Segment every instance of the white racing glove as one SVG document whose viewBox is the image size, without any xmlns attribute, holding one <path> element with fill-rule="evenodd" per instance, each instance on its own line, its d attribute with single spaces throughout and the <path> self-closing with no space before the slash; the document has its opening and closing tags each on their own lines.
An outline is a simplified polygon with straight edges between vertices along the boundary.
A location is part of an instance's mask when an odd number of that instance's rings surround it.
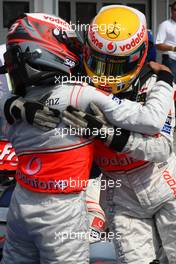
<svg viewBox="0 0 176 264">
<path fill-rule="evenodd" d="M 126 144 L 130 135 L 130 132 L 124 129 L 119 128 L 112 126 L 114 125 L 109 124 L 104 115 L 95 103 L 90 103 L 90 107 L 92 111 L 94 114 L 87 113 L 80 110 L 72 106 L 68 106 L 67 108 L 63 113 L 63 122 L 70 127 L 76 129 L 77 131 L 77 135 L 85 137 L 94 136 L 95 136 L 102 141 L 109 147 L 113 149 L 118 152 L 121 152 Z M 79 132 L 81 131 L 82 133 Z"/>
<path fill-rule="evenodd" d="M 89 241 L 90 243 L 94 243 L 99 241 L 105 239 L 106 235 L 105 228 L 106 224 L 105 223 L 105 216 L 104 212 L 101 207 L 99 203 L 100 198 L 101 180 L 101 175 L 97 178 L 93 179 L 89 179 L 87 188 L 86 193 L 86 201 L 88 213 L 89 225 Z"/>
<path fill-rule="evenodd" d="M 105 222 L 105 216 L 103 211 L 100 207 L 101 211 L 101 213 L 99 209 L 94 208 L 90 208 L 89 205 L 91 204 L 88 204 L 88 210 L 89 228 L 89 242 L 92 243 L 98 242 L 98 241 L 106 239 Z"/>
<path fill-rule="evenodd" d="M 13 124 L 16 121 L 21 119 L 22 120 L 44 131 L 48 131 L 55 128 L 60 122 L 60 111 L 55 109 L 52 109 L 36 101 L 28 101 L 21 97 L 14 96 L 14 97 L 9 98 L 5 103 L 4 107 L 4 111 L 6 119 L 9 124 Z"/>
</svg>

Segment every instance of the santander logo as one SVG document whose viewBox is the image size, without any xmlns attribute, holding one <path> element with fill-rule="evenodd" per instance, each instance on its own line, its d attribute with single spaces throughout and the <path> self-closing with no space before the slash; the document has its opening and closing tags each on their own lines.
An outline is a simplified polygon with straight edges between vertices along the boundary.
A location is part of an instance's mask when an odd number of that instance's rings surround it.
<svg viewBox="0 0 176 264">
<path fill-rule="evenodd" d="M 142 39 L 144 35 L 146 29 L 144 25 L 143 24 L 142 29 L 140 33 L 137 33 L 137 36 L 133 38 L 132 39 L 130 42 L 130 43 L 125 44 L 121 46 L 118 47 L 122 50 L 121 51 L 129 50 L 137 45 L 138 45 L 138 44 Z"/>
</svg>

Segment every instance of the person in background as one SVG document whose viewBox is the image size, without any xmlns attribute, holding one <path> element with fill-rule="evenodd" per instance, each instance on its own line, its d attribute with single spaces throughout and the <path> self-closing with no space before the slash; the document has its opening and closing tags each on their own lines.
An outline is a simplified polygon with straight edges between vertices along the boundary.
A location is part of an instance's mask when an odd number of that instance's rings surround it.
<svg viewBox="0 0 176 264">
<path fill-rule="evenodd" d="M 176 1 L 170 5 L 171 9 L 171 18 L 167 20 L 166 20 L 159 25 L 159 27 L 156 39 L 156 48 L 160 51 L 162 51 L 162 64 L 163 64 L 170 68 L 174 76 L 174 80 L 176 83 Z"/>
</svg>

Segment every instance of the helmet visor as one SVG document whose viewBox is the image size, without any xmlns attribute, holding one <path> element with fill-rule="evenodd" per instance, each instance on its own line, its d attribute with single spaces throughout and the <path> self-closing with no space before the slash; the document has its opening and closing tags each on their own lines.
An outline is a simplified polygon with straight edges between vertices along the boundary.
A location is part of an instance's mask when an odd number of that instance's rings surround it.
<svg viewBox="0 0 176 264">
<path fill-rule="evenodd" d="M 117 56 L 102 54 L 99 53 L 94 50 L 89 46 L 87 46 L 87 53 L 85 57 L 86 63 L 87 65 L 94 74 L 100 76 L 115 76 L 113 77 L 125 75 L 136 69 L 142 58 L 146 48 L 146 45 L 143 43 L 137 50 L 131 54 L 127 56 Z"/>
</svg>

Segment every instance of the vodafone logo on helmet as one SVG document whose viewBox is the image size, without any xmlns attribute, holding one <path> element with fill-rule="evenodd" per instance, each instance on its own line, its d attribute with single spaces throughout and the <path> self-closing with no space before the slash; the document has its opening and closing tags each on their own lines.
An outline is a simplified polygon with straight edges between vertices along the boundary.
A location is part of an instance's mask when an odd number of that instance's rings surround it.
<svg viewBox="0 0 176 264">
<path fill-rule="evenodd" d="M 51 22 L 55 22 L 59 24 L 67 25 L 68 24 L 64 21 L 58 18 L 52 17 L 53 16 L 48 16 L 44 15 L 44 19 L 50 21 Z"/>
<path fill-rule="evenodd" d="M 117 48 L 117 47 L 116 43 L 110 42 L 109 42 L 106 47 L 106 49 L 109 53 L 113 53 Z"/>
<path fill-rule="evenodd" d="M 120 45 L 119 47 L 121 51 L 131 50 L 129 49 L 133 48 L 138 45 L 141 40 L 143 39 L 146 29 L 144 25 L 143 24 L 141 31 L 142 32 L 137 33 L 136 37 L 132 38 L 130 42 L 123 45 Z"/>
<path fill-rule="evenodd" d="M 66 28 L 70 28 L 70 25 L 65 21 L 60 18 L 50 15 L 43 13 L 29 13 L 28 16 L 29 17 L 40 20 L 44 22 L 49 22 L 59 26 L 59 25 Z"/>
<path fill-rule="evenodd" d="M 89 33 L 90 40 L 92 43 L 93 44 L 97 47 L 97 48 L 102 49 L 103 45 L 103 43 L 97 39 L 95 35 L 95 30 L 94 32 L 91 28 L 90 30 L 90 35 Z"/>
<path fill-rule="evenodd" d="M 47 21 L 56 23 L 57 24 L 67 28 L 70 29 L 70 27 L 68 23 L 63 20 L 59 18 L 56 18 L 52 16 L 48 16 L 44 15 L 44 19 Z"/>
</svg>

